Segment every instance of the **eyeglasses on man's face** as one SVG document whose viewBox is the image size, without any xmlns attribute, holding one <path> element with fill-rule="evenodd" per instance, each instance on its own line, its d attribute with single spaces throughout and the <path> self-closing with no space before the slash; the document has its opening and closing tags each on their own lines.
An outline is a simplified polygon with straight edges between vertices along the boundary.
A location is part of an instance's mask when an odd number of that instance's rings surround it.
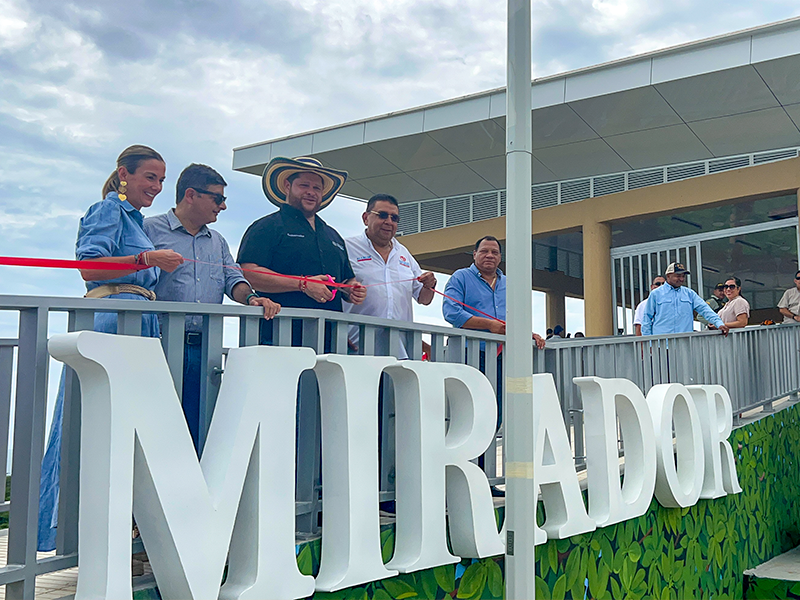
<svg viewBox="0 0 800 600">
<path fill-rule="evenodd" d="M 664 281 L 657 281 L 652 283 L 654 284 L 653 285 L 657 287 L 658 287 L 665 283 Z"/>
<path fill-rule="evenodd" d="M 218 207 L 225 202 L 227 198 L 224 195 L 206 190 L 196 188 L 192 188 L 197 192 L 201 194 L 205 194 L 211 196 Z"/>
<path fill-rule="evenodd" d="M 387 211 L 378 211 L 370 210 L 369 213 L 376 215 L 379 219 L 384 220 L 391 219 L 391 222 L 398 223 L 400 219 L 399 214 L 394 213 L 390 213 Z"/>
</svg>

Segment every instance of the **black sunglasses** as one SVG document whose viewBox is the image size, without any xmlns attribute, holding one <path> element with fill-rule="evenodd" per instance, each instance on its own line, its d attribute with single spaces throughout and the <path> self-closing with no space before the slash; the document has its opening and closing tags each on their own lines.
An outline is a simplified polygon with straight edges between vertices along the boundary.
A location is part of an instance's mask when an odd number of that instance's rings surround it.
<svg viewBox="0 0 800 600">
<path fill-rule="evenodd" d="M 653 282 L 653 285 L 657 287 L 658 287 L 665 283 L 666 282 L 660 281 L 656 282 Z"/>
<path fill-rule="evenodd" d="M 227 198 L 224 195 L 206 190 L 196 188 L 192 188 L 197 192 L 201 194 L 205 194 L 213 197 L 214 202 L 219 206 L 226 201 Z"/>
<path fill-rule="evenodd" d="M 730 285 L 725 285 L 724 284 L 723 289 L 736 289 L 738 286 L 734 284 Z"/>
<path fill-rule="evenodd" d="M 379 219 L 384 220 L 391 218 L 392 222 L 398 223 L 400 219 L 399 214 L 391 213 L 384 211 L 376 211 L 370 210 L 369 213 L 376 215 Z"/>
</svg>

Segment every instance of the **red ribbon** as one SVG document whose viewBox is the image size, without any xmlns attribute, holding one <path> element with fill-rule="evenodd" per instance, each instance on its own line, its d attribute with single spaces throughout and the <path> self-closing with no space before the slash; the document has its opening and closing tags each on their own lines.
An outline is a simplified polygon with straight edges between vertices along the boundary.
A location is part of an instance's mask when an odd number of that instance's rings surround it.
<svg viewBox="0 0 800 600">
<path fill-rule="evenodd" d="M 7 257 L 0 256 L 0 265 L 71 269 L 106 270 L 120 270 L 136 271 L 150 268 L 149 266 L 143 265 L 137 265 L 129 263 L 107 262 L 88 260 L 72 260 Z"/>
<path fill-rule="evenodd" d="M 92 260 L 72 260 L 10 257 L 0 256 L 0 265 L 9 266 L 18 266 L 67 269 L 135 271 L 147 269 L 152 267 L 145 265 L 137 265 L 129 263 L 107 262 Z M 434 292 L 475 312 L 485 317 L 506 324 L 504 321 L 456 299 L 434 288 Z M 264 272 L 252 269 L 244 269 L 238 266 L 224 265 L 185 258 L 184 261 L 223 267 L 245 272 L 265 274 Z M 322 283 L 320 280 L 306 276 L 297 276 L 275 273 L 268 273 L 273 276 L 312 283 Z M 336 282 L 328 275 L 328 281 L 324 283 L 327 287 L 340 288 L 353 288 L 357 285 Z M 384 282 L 367 285 L 361 287 L 371 287 L 416 280 L 416 278 L 390 282 Z"/>
</svg>

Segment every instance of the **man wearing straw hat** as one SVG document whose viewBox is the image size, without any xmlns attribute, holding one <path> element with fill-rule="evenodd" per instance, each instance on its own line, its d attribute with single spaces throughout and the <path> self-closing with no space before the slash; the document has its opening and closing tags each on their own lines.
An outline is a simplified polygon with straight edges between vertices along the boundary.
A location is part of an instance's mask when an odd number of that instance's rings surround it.
<svg viewBox="0 0 800 600">
<path fill-rule="evenodd" d="M 275 157 L 267 166 L 262 177 L 262 186 L 266 196 L 279 210 L 256 221 L 248 228 L 242 240 L 237 261 L 245 271 L 245 275 L 258 294 L 286 307 L 342 311 L 342 301 L 360 304 L 366 297 L 366 288 L 358 284 L 350 265 L 345 244 L 341 236 L 318 216 L 318 212 L 329 205 L 346 181 L 347 172 L 324 167 L 317 159 L 305 157 L 294 158 Z M 272 322 L 261 322 L 261 343 L 272 344 Z M 293 344 L 299 344 L 302 330 L 296 326 L 293 330 Z M 331 282 L 355 285 L 351 288 L 339 288 L 326 285 Z M 288 275 L 305 279 L 287 278 L 274 275 Z M 330 332 L 326 331 L 327 346 Z"/>
</svg>

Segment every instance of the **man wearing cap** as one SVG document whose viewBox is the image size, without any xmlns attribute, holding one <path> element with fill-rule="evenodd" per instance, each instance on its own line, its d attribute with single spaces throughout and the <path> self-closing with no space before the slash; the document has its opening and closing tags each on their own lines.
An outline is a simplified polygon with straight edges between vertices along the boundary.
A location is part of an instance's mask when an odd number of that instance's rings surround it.
<svg viewBox="0 0 800 600">
<path fill-rule="evenodd" d="M 644 311 L 646 306 L 647 298 L 644 298 L 636 307 L 634 314 L 634 332 L 636 336 L 642 336 L 642 320 L 644 315 Z M 658 275 L 653 280 L 650 286 L 650 290 L 651 292 L 665 283 L 664 277 Z"/>
<path fill-rule="evenodd" d="M 674 262 L 667 267 L 665 274 L 666 285 L 662 285 L 651 292 L 646 304 L 641 329 L 642 335 L 658 335 L 689 332 L 693 331 L 693 319 L 695 311 L 727 336 L 729 329 L 703 299 L 695 292 L 689 288 L 684 286 L 686 275 L 690 273 L 682 263 Z"/>
<path fill-rule="evenodd" d="M 366 289 L 357 282 L 349 261 L 345 244 L 341 236 L 316 214 L 329 205 L 346 181 L 347 173 L 325 167 L 316 159 L 304 157 L 293 159 L 276 156 L 268 165 L 262 178 L 262 185 L 267 198 L 280 209 L 256 221 L 248 228 L 241 242 L 238 258 L 248 280 L 258 293 L 286 307 L 319 309 L 342 311 L 342 301 L 360 304 L 366 298 Z M 261 343 L 272 344 L 272 322 L 261 322 Z M 345 288 L 326 286 L 326 282 L 344 283 L 356 286 Z M 293 332 L 293 344 L 300 344 L 301 328 Z M 272 274 L 290 275 L 296 278 L 277 277 Z M 326 331 L 327 345 L 331 331 Z"/>
<path fill-rule="evenodd" d="M 412 298 L 422 305 L 429 305 L 433 299 L 436 279 L 432 272 L 422 272 L 417 262 L 405 247 L 395 239 L 399 221 L 398 201 L 393 196 L 386 194 L 376 194 L 370 198 L 361 219 L 366 228 L 360 235 L 345 239 L 351 266 L 359 281 L 366 284 L 377 284 L 363 303 L 358 305 L 346 304 L 343 311 L 351 313 L 409 322 L 413 321 Z M 407 358 L 406 350 L 401 340 L 399 348 L 388 348 L 388 331 L 382 330 L 376 337 L 376 354 L 390 354 L 402 359 Z M 351 326 L 349 339 L 352 346 L 359 347 L 358 326 Z"/>
<path fill-rule="evenodd" d="M 717 283 L 712 290 L 712 297 L 706 301 L 715 313 L 718 313 L 725 305 L 727 301 L 725 294 L 725 287 L 724 283 Z"/>
<path fill-rule="evenodd" d="M 715 313 L 719 313 L 721 309 L 726 305 L 727 299 L 725 295 L 725 285 L 722 283 L 717 283 L 712 290 L 712 297 L 705 301 L 712 309 Z M 702 316 L 698 315 L 697 320 L 702 324 L 708 326 L 709 324 Z"/>
<path fill-rule="evenodd" d="M 280 310 L 280 305 L 268 299 L 257 296 L 233 260 L 227 242 L 222 235 L 206 225 L 217 221 L 218 214 L 227 208 L 224 190 L 227 183 L 217 171 L 205 165 L 191 164 L 180 174 L 176 187 L 176 206 L 167 213 L 146 218 L 144 222 L 144 230 L 157 249 L 171 249 L 196 262 L 186 261 L 171 273 L 162 271 L 155 289 L 158 300 L 168 301 L 221 304 L 225 294 L 238 303 L 263 307 L 265 319 L 272 319 Z M 185 322 L 184 366 L 182 388 L 182 405 L 195 448 L 199 450 L 201 371 L 202 315 L 188 315 Z"/>
<path fill-rule="evenodd" d="M 777 305 L 783 317 L 783 323 L 790 323 L 800 321 L 800 271 L 797 271 L 794 278 L 795 287 L 786 290 Z"/>
</svg>

